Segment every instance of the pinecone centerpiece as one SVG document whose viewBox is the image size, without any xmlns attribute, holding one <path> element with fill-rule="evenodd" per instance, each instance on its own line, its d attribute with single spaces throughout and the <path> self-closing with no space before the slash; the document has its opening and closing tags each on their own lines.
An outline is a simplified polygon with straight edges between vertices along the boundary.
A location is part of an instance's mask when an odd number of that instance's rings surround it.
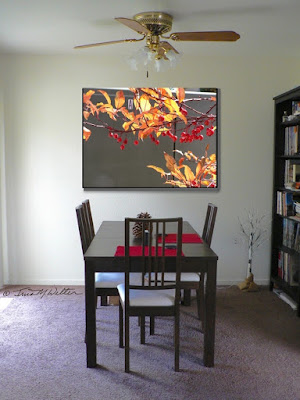
<svg viewBox="0 0 300 400">
<path fill-rule="evenodd" d="M 141 238 L 143 234 L 142 229 L 142 223 L 136 222 L 133 227 L 132 229 L 133 235 L 137 238 Z M 138 218 L 144 219 L 149 218 L 150 220 L 151 216 L 148 212 L 142 212 L 137 215 L 137 219 Z M 148 224 L 144 226 L 147 230 L 148 226 Z"/>
</svg>

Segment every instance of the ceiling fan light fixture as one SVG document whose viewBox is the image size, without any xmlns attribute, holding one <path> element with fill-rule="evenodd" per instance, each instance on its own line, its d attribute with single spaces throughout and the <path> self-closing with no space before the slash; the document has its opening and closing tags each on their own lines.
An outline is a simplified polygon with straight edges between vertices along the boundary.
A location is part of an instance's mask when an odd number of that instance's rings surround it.
<svg viewBox="0 0 300 400">
<path fill-rule="evenodd" d="M 158 72 L 163 72 L 167 70 L 170 66 L 170 65 L 169 61 L 163 58 L 158 58 L 160 59 L 155 59 L 154 66 L 155 71 Z"/>
<path fill-rule="evenodd" d="M 177 53 L 173 50 L 172 49 L 167 52 L 166 56 L 168 59 L 170 63 L 171 68 L 175 68 L 177 65 L 181 57 L 181 54 Z"/>
<path fill-rule="evenodd" d="M 170 68 L 175 68 L 180 58 L 180 54 L 177 53 L 171 49 L 164 52 L 165 53 L 155 51 L 147 46 L 143 46 L 143 47 L 139 49 L 126 58 L 127 63 L 132 70 L 137 71 L 141 66 L 148 67 L 153 65 L 156 72 L 161 72 L 165 71 Z"/>
</svg>

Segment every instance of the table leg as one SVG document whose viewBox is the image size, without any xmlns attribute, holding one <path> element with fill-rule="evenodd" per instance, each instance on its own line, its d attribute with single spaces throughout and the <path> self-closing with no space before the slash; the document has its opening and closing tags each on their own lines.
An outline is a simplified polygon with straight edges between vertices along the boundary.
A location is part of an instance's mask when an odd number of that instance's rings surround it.
<svg viewBox="0 0 300 400">
<path fill-rule="evenodd" d="M 96 367 L 97 362 L 96 361 L 97 357 L 96 352 L 96 320 L 95 297 L 95 281 L 94 272 L 90 267 L 89 269 L 86 261 L 85 264 L 85 294 L 86 316 L 86 341 L 87 363 L 87 367 L 91 368 Z"/>
<path fill-rule="evenodd" d="M 207 367 L 214 367 L 214 352 L 215 330 L 216 302 L 216 277 L 217 263 L 215 260 L 214 262 L 208 263 L 207 274 L 206 288 L 205 295 L 205 318 L 204 345 L 204 365 Z"/>
</svg>

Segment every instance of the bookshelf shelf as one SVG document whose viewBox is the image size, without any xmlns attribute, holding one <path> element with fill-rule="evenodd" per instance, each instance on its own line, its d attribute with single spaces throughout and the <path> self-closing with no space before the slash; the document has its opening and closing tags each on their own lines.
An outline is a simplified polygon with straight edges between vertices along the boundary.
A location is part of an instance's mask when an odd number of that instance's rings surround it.
<svg viewBox="0 0 300 400">
<path fill-rule="evenodd" d="M 274 136 L 275 155 L 274 160 L 274 168 L 272 220 L 272 240 L 271 263 L 270 288 L 276 287 L 292 298 L 297 304 L 297 314 L 300 318 L 300 86 L 273 98 L 274 99 L 275 117 Z"/>
</svg>

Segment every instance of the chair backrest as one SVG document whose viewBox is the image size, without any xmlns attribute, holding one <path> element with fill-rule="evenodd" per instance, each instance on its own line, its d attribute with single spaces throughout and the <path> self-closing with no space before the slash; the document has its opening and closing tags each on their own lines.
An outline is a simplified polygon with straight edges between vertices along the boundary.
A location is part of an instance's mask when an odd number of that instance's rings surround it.
<svg viewBox="0 0 300 400">
<path fill-rule="evenodd" d="M 82 204 L 76 207 L 76 209 L 77 221 L 80 235 L 82 251 L 83 251 L 83 255 L 85 253 L 90 244 L 90 243 L 87 231 L 87 226 L 85 220 L 84 209 Z"/>
<path fill-rule="evenodd" d="M 90 203 L 88 199 L 83 202 L 82 202 L 84 217 L 84 223 L 86 227 L 87 235 L 89 243 L 87 244 L 89 245 L 93 239 L 95 235 L 94 227 L 91 210 Z"/>
<path fill-rule="evenodd" d="M 179 288 L 181 267 L 182 247 L 182 217 L 178 218 L 151 219 L 129 218 L 125 218 L 125 261 L 126 265 L 125 270 L 125 286 L 129 286 L 129 273 L 135 271 L 142 270 L 141 279 L 141 286 L 134 287 L 132 284 L 129 288 L 158 289 L 175 288 Z M 174 269 L 174 260 L 176 264 L 176 283 L 165 282 L 164 275 L 168 270 L 168 265 L 173 264 Z M 141 224 L 141 230 L 144 234 L 139 242 L 133 239 L 132 228 L 136 222 Z M 177 243 L 168 244 L 166 238 L 168 233 L 176 233 Z"/>
<path fill-rule="evenodd" d="M 202 238 L 209 246 L 210 248 L 212 239 L 215 223 L 217 211 L 217 206 L 211 203 L 209 203 L 207 209 L 207 211 L 203 230 L 202 237 Z"/>
</svg>

